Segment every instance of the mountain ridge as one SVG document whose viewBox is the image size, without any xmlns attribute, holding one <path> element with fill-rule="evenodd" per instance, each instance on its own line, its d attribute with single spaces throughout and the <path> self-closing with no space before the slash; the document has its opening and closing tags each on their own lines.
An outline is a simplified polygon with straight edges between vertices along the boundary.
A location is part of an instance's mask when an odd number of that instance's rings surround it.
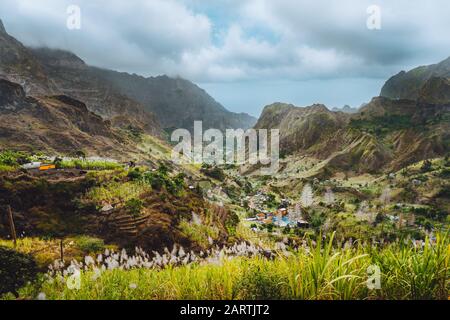
<svg viewBox="0 0 450 320">
<path fill-rule="evenodd" d="M 142 105 L 143 109 L 155 115 L 163 128 L 183 128 L 192 129 L 194 121 L 202 119 L 205 128 L 217 128 L 223 130 L 227 128 L 251 128 L 257 120 L 246 113 L 236 113 L 229 111 L 213 98 L 203 89 L 188 80 L 179 77 L 173 78 L 164 75 L 149 77 L 90 66 L 75 54 L 66 50 L 43 48 L 29 48 L 46 68 L 58 85 L 64 84 L 69 85 L 62 75 L 67 74 L 71 75 L 72 86 L 80 85 L 81 81 L 72 79 L 89 79 L 90 87 L 94 86 L 99 83 L 116 93 L 127 97 Z M 90 100 L 90 96 L 84 97 L 82 95 L 76 98 Z M 82 87 L 89 85 L 81 85 Z"/>
<path fill-rule="evenodd" d="M 3 26 L 0 35 L 0 78 L 19 84 L 23 87 L 27 95 L 38 96 L 67 95 L 86 103 L 88 109 L 101 116 L 106 120 L 110 120 L 113 125 L 130 126 L 158 137 L 167 136 L 163 129 L 182 128 L 192 129 L 195 120 L 203 120 L 205 128 L 250 128 L 256 123 L 256 119 L 247 114 L 241 114 L 230 112 L 210 96 L 202 89 L 188 80 L 163 76 L 146 78 L 138 75 L 119 72 L 90 66 L 75 54 L 66 50 L 45 48 L 28 48 L 7 33 Z M 130 88 L 129 82 L 137 84 L 139 88 Z"/>
<path fill-rule="evenodd" d="M 445 78 L 450 78 L 450 56 L 444 60 L 438 63 L 434 64 L 416 67 L 408 71 L 402 71 L 388 79 L 381 89 L 380 96 L 387 97 L 393 99 L 404 99 L 417 100 L 420 95 L 420 91 L 427 81 L 434 77 Z"/>
<path fill-rule="evenodd" d="M 275 103 L 265 107 L 255 129 L 280 129 L 280 152 L 284 155 L 295 154 L 315 157 L 322 161 L 322 165 L 328 171 L 338 170 L 364 172 L 372 172 L 395 171 L 407 165 L 421 160 L 445 155 L 450 152 L 450 100 L 447 100 L 450 95 L 450 87 L 448 79 L 434 77 L 429 79 L 421 89 L 420 95 L 416 100 L 408 99 L 393 99 L 381 96 L 375 97 L 355 113 L 328 110 L 324 105 L 317 104 L 306 107 L 297 107 L 291 104 Z"/>
</svg>

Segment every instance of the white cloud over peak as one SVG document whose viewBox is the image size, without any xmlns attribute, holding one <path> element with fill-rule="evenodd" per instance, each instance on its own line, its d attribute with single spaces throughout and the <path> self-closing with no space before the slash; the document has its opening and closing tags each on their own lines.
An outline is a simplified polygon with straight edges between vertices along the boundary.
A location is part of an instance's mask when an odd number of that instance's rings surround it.
<svg viewBox="0 0 450 320">
<path fill-rule="evenodd" d="M 446 0 L 425 1 L 419 0 L 376 0 L 320 0 L 316 1 L 298 0 L 160 0 L 109 1 L 75 0 L 1 0 L 0 5 L 0 16 L 8 32 L 29 46 L 46 46 L 73 51 L 91 65 L 146 75 L 178 75 L 199 83 L 243 83 L 267 81 L 330 81 L 360 78 L 380 81 L 401 70 L 420 65 L 436 62 L 450 55 L 449 19 L 450 3 Z M 72 4 L 80 5 L 82 15 L 82 29 L 74 31 L 66 29 L 67 7 Z M 381 8 L 381 30 L 367 30 L 367 7 L 374 4 Z"/>
</svg>

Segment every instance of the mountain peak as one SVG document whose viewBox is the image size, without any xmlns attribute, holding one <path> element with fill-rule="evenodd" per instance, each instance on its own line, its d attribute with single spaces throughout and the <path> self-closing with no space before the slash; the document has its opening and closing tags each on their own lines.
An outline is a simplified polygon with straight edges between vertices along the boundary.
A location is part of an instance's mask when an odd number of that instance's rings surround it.
<svg viewBox="0 0 450 320">
<path fill-rule="evenodd" d="M 434 77 L 445 78 L 450 78 L 450 56 L 448 58 L 438 63 L 425 66 L 421 66 L 413 69 L 407 72 L 403 71 L 392 77 L 385 83 L 381 91 L 380 95 L 393 99 L 403 99 L 416 100 L 419 98 L 421 89 L 429 79 Z"/>
<path fill-rule="evenodd" d="M 29 48 L 38 59 L 46 65 L 54 67 L 65 67 L 74 69 L 85 68 L 86 66 L 85 62 L 79 57 L 73 53 L 65 50 L 58 49 L 54 49 L 43 47 L 39 48 Z"/>
</svg>

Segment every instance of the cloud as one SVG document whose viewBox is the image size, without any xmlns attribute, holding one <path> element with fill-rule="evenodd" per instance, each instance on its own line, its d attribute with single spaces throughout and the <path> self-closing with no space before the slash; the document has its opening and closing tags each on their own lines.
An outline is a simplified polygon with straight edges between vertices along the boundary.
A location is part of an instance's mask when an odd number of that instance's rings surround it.
<svg viewBox="0 0 450 320">
<path fill-rule="evenodd" d="M 99 66 L 147 74 L 156 73 L 174 73 L 178 69 L 181 58 L 185 52 L 194 52 L 210 45 L 211 23 L 207 16 L 196 14 L 179 2 L 171 0 L 139 0 L 127 2 L 116 0 L 94 2 L 86 0 L 76 1 L 81 9 L 82 30 L 70 30 L 66 29 L 67 7 L 72 4 L 73 0 L 39 0 L 35 1 L 27 0 L 3 0 L 0 4 L 0 12 L 9 32 L 14 35 L 26 44 L 32 46 L 47 46 L 74 51 L 88 62 Z"/>
<path fill-rule="evenodd" d="M 45 0 L 1 0 L 0 11 L 8 31 L 28 45 L 56 47 L 71 50 L 93 65 L 148 75 L 165 74 L 182 76 L 197 82 L 221 82 L 287 79 L 294 80 L 360 78 L 384 78 L 407 66 L 435 62 L 450 55 L 450 20 L 447 16 L 450 6 L 446 0 L 437 0 L 432 3 L 418 0 L 376 1 L 382 11 L 382 30 L 368 30 L 366 26 L 366 8 L 374 2 L 370 0 L 352 1 L 261 0 L 217 0 L 213 2 L 196 0 L 137 0 L 133 1 Z M 82 11 L 82 30 L 72 32 L 66 28 L 66 7 L 74 2 L 80 6 Z"/>
</svg>

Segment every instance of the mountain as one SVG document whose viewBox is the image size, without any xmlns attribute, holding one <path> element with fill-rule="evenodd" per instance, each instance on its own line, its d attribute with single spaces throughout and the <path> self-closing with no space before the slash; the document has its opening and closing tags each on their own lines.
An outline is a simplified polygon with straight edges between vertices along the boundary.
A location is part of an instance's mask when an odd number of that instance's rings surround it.
<svg viewBox="0 0 450 320">
<path fill-rule="evenodd" d="M 326 171 L 335 170 L 339 171 L 374 172 L 392 171 L 421 160 L 447 155 L 450 151 L 450 58 L 440 63 L 425 67 L 420 67 L 407 72 L 402 72 L 388 80 L 382 90 L 382 95 L 361 106 L 357 112 L 340 112 L 345 108 L 330 111 L 323 105 L 314 105 L 302 108 L 287 104 L 277 103 L 265 107 L 262 114 L 254 128 L 280 129 L 280 151 L 282 155 L 307 155 L 320 160 L 320 166 Z"/>
<path fill-rule="evenodd" d="M 56 85 L 60 90 L 77 98 L 87 103 L 93 111 L 105 117 L 110 118 L 118 114 L 115 110 L 119 108 L 123 112 L 137 113 L 140 109 L 156 115 L 157 121 L 164 128 L 184 128 L 191 129 L 195 120 L 203 120 L 205 128 L 216 128 L 220 129 L 233 128 L 250 128 L 257 120 L 248 115 L 233 113 L 227 110 L 210 96 L 205 91 L 189 81 L 179 78 L 172 78 L 164 76 L 145 78 L 141 76 L 93 67 L 86 65 L 84 61 L 72 53 L 60 50 L 54 50 L 46 48 L 33 48 L 32 51 Z"/>
<path fill-rule="evenodd" d="M 440 63 L 427 66 L 421 66 L 413 69 L 407 72 L 403 71 L 392 77 L 386 82 L 381 91 L 380 96 L 387 97 L 393 99 L 405 99 L 416 100 L 419 98 L 421 90 L 428 80 L 435 77 L 440 78 L 450 78 L 450 57 Z"/>
<path fill-rule="evenodd" d="M 40 49 L 29 49 L 39 62 L 45 72 L 51 80 L 58 93 L 73 97 L 85 103 L 89 109 L 99 115 L 104 119 L 110 120 L 112 124 L 121 127 L 130 127 L 138 128 L 151 134 L 157 136 L 161 134 L 161 129 L 158 121 L 154 114 L 146 110 L 142 104 L 115 89 L 112 85 L 101 78 L 97 76 L 95 68 L 90 67 L 81 59 L 74 54 L 66 51 L 42 48 Z"/>
<path fill-rule="evenodd" d="M 239 128 L 246 129 L 251 127 L 256 123 L 256 119 L 249 115 L 244 113 L 234 113 L 229 111 L 211 97 L 207 92 L 191 82 L 181 78 L 171 78 L 167 76 L 162 76 L 145 78 L 141 76 L 107 70 L 95 69 L 97 75 L 114 86 L 118 90 L 146 106 L 147 110 L 155 114 L 164 128 L 184 128 L 191 129 L 195 120 L 202 120 L 204 128 L 215 128 L 223 130 L 229 128 Z"/>
<path fill-rule="evenodd" d="M 333 171 L 380 172 L 397 170 L 417 161 L 445 155 L 450 152 L 450 104 L 448 99 L 450 92 L 448 78 L 431 78 L 422 86 L 417 100 L 399 99 L 391 99 L 384 97 L 377 97 L 360 109 L 357 113 L 351 114 L 330 111 L 323 105 L 315 105 L 302 108 L 286 104 L 278 103 L 266 106 L 255 128 L 280 128 L 280 144 L 281 154 L 305 155 L 314 157 L 321 160 L 321 166 L 329 172 Z"/>
<path fill-rule="evenodd" d="M 39 95 L 53 92 L 52 87 L 46 74 L 41 65 L 31 52 L 18 41 L 7 33 L 1 19 L 0 22 L 0 78 L 6 79 L 20 84 L 25 88 L 26 93 Z"/>
<path fill-rule="evenodd" d="M 331 110 L 336 112 L 340 111 L 346 113 L 355 113 L 359 111 L 357 110 L 359 109 L 355 108 L 350 107 L 352 106 L 346 105 L 341 108 L 339 108 L 335 107 Z"/>
<path fill-rule="evenodd" d="M 423 85 L 420 91 L 418 100 L 423 103 L 438 104 L 450 104 L 450 78 L 436 77 L 432 77 Z"/>
<path fill-rule="evenodd" d="M 111 156 L 115 155 L 123 157 L 128 153 L 133 153 L 134 149 L 126 137 L 112 127 L 110 121 L 105 121 L 99 116 L 89 111 L 84 103 L 64 95 L 32 97 L 27 96 L 22 86 L 0 78 L 0 144 L 3 148 L 26 150 L 31 152 L 42 151 L 57 153 L 71 154 L 75 151 L 82 150 L 89 154 L 93 154 L 101 156 Z"/>
<path fill-rule="evenodd" d="M 300 149 L 306 150 L 314 146 L 318 141 L 322 141 L 338 130 L 344 127 L 349 120 L 347 114 L 333 112 L 329 110 L 323 105 L 318 104 L 303 108 L 296 107 L 290 104 L 276 103 L 265 107 L 260 118 L 255 126 L 256 129 L 280 129 L 280 147 L 284 153 L 291 153 Z"/>
<path fill-rule="evenodd" d="M 253 126 L 257 119 L 245 114 L 239 114 L 228 111 L 202 89 L 187 80 L 165 76 L 145 78 L 137 75 L 132 75 L 98 68 L 90 66 L 73 53 L 67 51 L 44 48 L 27 48 L 14 38 L 7 34 L 1 22 L 0 33 L 0 78 L 20 84 L 28 95 L 37 96 L 65 95 L 84 102 L 89 110 L 96 113 L 106 120 L 110 120 L 113 126 L 126 127 L 132 127 L 157 136 L 163 136 L 161 127 L 166 129 L 179 128 L 191 129 L 195 120 L 202 120 L 205 128 L 248 128 Z"/>
<path fill-rule="evenodd" d="M 133 128 L 157 136 L 162 135 L 162 131 L 154 115 L 145 110 L 144 106 L 122 94 L 112 90 L 111 86 L 85 74 L 80 74 L 79 70 L 88 69 L 84 62 L 73 54 L 58 50 L 35 50 L 27 48 L 14 38 L 7 34 L 2 22 L 0 32 L 0 78 L 16 83 L 23 87 L 25 94 L 33 97 L 65 95 L 84 102 L 89 110 L 99 115 L 105 120 L 110 120 L 113 125 L 121 126 L 125 125 L 125 128 Z M 55 53 L 48 58 L 46 51 Z"/>
</svg>

